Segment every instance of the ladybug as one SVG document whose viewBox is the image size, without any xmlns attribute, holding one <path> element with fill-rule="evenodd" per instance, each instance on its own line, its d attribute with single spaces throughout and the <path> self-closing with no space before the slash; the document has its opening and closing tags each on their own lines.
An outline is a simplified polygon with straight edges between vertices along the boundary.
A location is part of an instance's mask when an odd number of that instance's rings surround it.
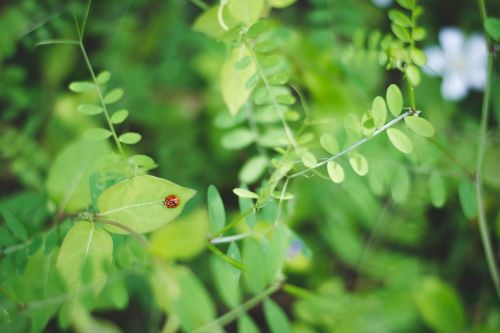
<svg viewBox="0 0 500 333">
<path fill-rule="evenodd" d="M 174 194 L 169 194 L 171 195 L 166 196 L 163 202 L 163 205 L 168 208 L 176 208 L 180 203 L 179 197 L 178 196 Z"/>
</svg>

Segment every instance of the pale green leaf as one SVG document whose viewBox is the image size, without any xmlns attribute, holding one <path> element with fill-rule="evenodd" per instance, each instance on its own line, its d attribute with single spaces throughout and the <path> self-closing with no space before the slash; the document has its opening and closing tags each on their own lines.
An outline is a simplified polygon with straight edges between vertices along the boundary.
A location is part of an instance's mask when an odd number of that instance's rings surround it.
<svg viewBox="0 0 500 333">
<path fill-rule="evenodd" d="M 107 165 L 105 157 L 113 154 L 107 142 L 92 142 L 85 140 L 81 140 L 66 146 L 56 157 L 49 171 L 47 182 L 47 190 L 50 197 L 58 206 L 62 210 L 72 212 L 84 209 L 90 204 L 90 199 L 89 176 L 95 172 L 109 170 L 109 168 L 103 169 L 103 165 Z M 115 163 L 112 163 L 114 168 Z"/>
<path fill-rule="evenodd" d="M 254 51 L 258 53 L 267 53 L 272 51 L 276 49 L 278 45 L 276 41 L 274 40 L 265 40 L 255 44 L 255 46 L 253 48 Z"/>
<path fill-rule="evenodd" d="M 284 8 L 289 6 L 295 3 L 298 0 L 270 0 L 269 2 L 272 7 L 279 8 Z"/>
<path fill-rule="evenodd" d="M 233 49 L 221 70 L 221 90 L 223 98 L 231 114 L 235 115 L 250 96 L 251 90 L 246 87 L 247 81 L 255 74 L 256 70 L 255 62 L 252 61 L 248 66 L 243 69 L 236 69 L 236 64 L 244 58 L 252 55 L 246 47 L 243 45 Z"/>
<path fill-rule="evenodd" d="M 112 136 L 112 132 L 106 129 L 102 128 L 93 128 L 86 130 L 83 135 L 86 139 L 97 141 L 104 140 Z"/>
<path fill-rule="evenodd" d="M 455 290 L 450 286 L 434 277 L 426 277 L 420 284 L 414 295 L 417 307 L 424 321 L 430 328 L 436 332 L 459 332 L 463 330 L 465 318 L 464 307 Z"/>
<path fill-rule="evenodd" d="M 128 111 L 124 109 L 120 109 L 112 114 L 111 119 L 110 119 L 113 124 L 119 124 L 124 122 L 127 118 L 129 114 L 129 112 Z"/>
<path fill-rule="evenodd" d="M 131 163 L 140 167 L 150 168 L 156 166 L 157 166 L 155 161 L 150 156 L 144 155 L 133 155 L 128 159 L 130 163 Z"/>
<path fill-rule="evenodd" d="M 423 51 L 415 48 L 410 50 L 410 55 L 412 60 L 416 65 L 420 66 L 424 66 L 426 63 L 426 57 Z"/>
<path fill-rule="evenodd" d="M 261 332 L 257 325 L 254 322 L 248 315 L 243 315 L 239 317 L 238 322 L 238 333 L 259 333 Z"/>
<path fill-rule="evenodd" d="M 209 225 L 206 211 L 200 209 L 191 214 L 172 223 L 167 224 L 158 230 L 152 233 L 150 241 L 150 252 L 154 255 L 166 259 L 181 259 L 183 260 L 190 259 L 196 256 L 206 247 L 207 241 L 206 239 Z"/>
<path fill-rule="evenodd" d="M 264 19 L 261 19 L 250 27 L 247 32 L 247 37 L 253 39 L 258 37 L 267 29 L 268 25 L 268 21 Z"/>
<path fill-rule="evenodd" d="M 406 124 L 411 130 L 420 135 L 426 137 L 431 137 L 434 135 L 435 131 L 433 126 L 430 122 L 425 119 L 415 115 L 416 116 L 409 116 L 404 119 Z"/>
<path fill-rule="evenodd" d="M 264 0 L 229 0 L 227 7 L 230 14 L 238 21 L 243 23 L 248 27 L 254 24 L 260 17 L 263 13 L 265 3 Z"/>
<path fill-rule="evenodd" d="M 379 96 L 378 96 L 373 100 L 372 105 L 372 115 L 375 126 L 378 129 L 385 125 L 387 115 L 387 111 L 386 104 L 383 98 Z"/>
<path fill-rule="evenodd" d="M 236 63 L 235 66 L 236 69 L 243 69 L 249 66 L 253 60 L 254 59 L 250 56 L 245 56 Z"/>
<path fill-rule="evenodd" d="M 376 130 L 375 123 L 373 118 L 373 114 L 372 110 L 368 110 L 362 115 L 361 122 L 361 126 L 362 134 L 366 137 L 368 137 L 372 135 L 375 131 Z"/>
<path fill-rule="evenodd" d="M 272 300 L 268 298 L 264 302 L 264 312 L 266 320 L 270 329 L 270 333 L 290 333 L 291 331 L 290 323 L 285 313 L 278 304 L 277 304 Z"/>
<path fill-rule="evenodd" d="M 246 270 L 243 274 L 245 283 L 247 288 L 250 293 L 255 294 L 259 293 L 266 285 L 267 280 L 266 275 L 266 271 L 264 268 L 266 265 L 265 254 L 261 243 L 257 240 L 253 238 L 246 238 L 243 242 L 242 260 Z"/>
<path fill-rule="evenodd" d="M 354 114 L 349 114 L 345 117 L 344 121 L 344 125 L 346 132 L 348 136 L 352 141 L 356 141 L 362 137 L 362 128 L 361 123 L 358 117 Z"/>
<path fill-rule="evenodd" d="M 119 139 L 119 141 L 125 144 L 129 144 L 130 145 L 138 143 L 142 138 L 141 134 L 133 132 L 126 132 L 128 133 L 121 134 L 118 139 Z"/>
<path fill-rule="evenodd" d="M 317 159 L 316 158 L 311 152 L 307 151 L 306 151 L 301 154 L 301 160 L 305 167 L 310 168 L 311 168 L 315 167 L 317 163 Z"/>
<path fill-rule="evenodd" d="M 335 138 L 331 135 L 327 133 L 321 135 L 320 139 L 320 143 L 324 150 L 333 155 L 337 154 L 339 151 L 339 146 Z"/>
<path fill-rule="evenodd" d="M 400 26 L 405 27 L 407 28 L 412 26 L 412 22 L 410 18 L 404 13 L 398 10 L 390 10 L 388 14 L 389 17 L 391 21 Z"/>
<path fill-rule="evenodd" d="M 115 88 L 117 89 L 114 89 L 105 95 L 104 99 L 104 103 L 108 104 L 112 104 L 117 102 L 117 101 L 121 99 L 124 94 L 124 90 L 120 88 Z"/>
<path fill-rule="evenodd" d="M 329 161 L 327 164 L 327 171 L 329 176 L 333 182 L 338 184 L 339 183 L 343 182 L 343 181 L 345 177 L 344 169 L 337 163 L 333 161 Z"/>
<path fill-rule="evenodd" d="M 386 94 L 387 105 L 389 109 L 389 110 L 394 117 L 397 117 L 401 112 L 403 105 L 403 100 L 401 92 L 398 86 L 394 84 L 391 84 L 388 88 Z"/>
<path fill-rule="evenodd" d="M 216 5 L 209 8 L 201 13 L 196 19 L 192 27 L 192 31 L 199 32 L 205 34 L 210 37 L 217 40 L 223 37 L 225 31 L 221 26 L 218 21 L 218 17 L 219 5 Z M 227 11 L 224 11 L 224 18 L 227 24 L 231 24 L 229 14 Z"/>
<path fill-rule="evenodd" d="M 258 155 L 247 160 L 247 161 L 243 166 L 239 173 L 239 179 L 241 183 L 252 184 L 258 180 L 264 173 L 269 163 L 268 159 L 264 156 Z"/>
<path fill-rule="evenodd" d="M 393 128 L 389 128 L 388 130 L 387 128 L 387 134 L 391 142 L 394 146 L 396 148 L 400 151 L 406 154 L 412 153 L 413 149 L 413 145 L 410 139 L 401 131 L 397 129 Z"/>
<path fill-rule="evenodd" d="M 280 277 L 283 265 L 286 258 L 287 253 L 289 246 L 289 239 L 290 233 L 287 227 L 283 224 L 277 224 L 273 230 L 272 234 L 267 251 L 266 270 L 266 279 L 268 283 L 274 282 Z"/>
<path fill-rule="evenodd" d="M 367 174 L 369 170 L 369 167 L 368 162 L 365 156 L 360 153 L 356 151 L 352 151 L 352 152 L 348 154 L 349 160 L 349 162 L 352 168 L 358 175 L 363 176 Z"/>
<path fill-rule="evenodd" d="M 409 43 L 411 42 L 411 38 L 410 33 L 407 29 L 394 23 L 391 24 L 391 29 L 395 36 L 400 40 L 404 42 Z"/>
<path fill-rule="evenodd" d="M 408 197 L 410 189 L 410 177 L 408 171 L 404 167 L 400 166 L 392 173 L 391 186 L 391 196 L 396 203 L 404 203 Z"/>
<path fill-rule="evenodd" d="M 216 235 L 226 224 L 226 218 L 225 213 L 224 204 L 220 195 L 216 187 L 212 185 L 209 185 L 207 193 L 207 203 L 210 220 L 210 231 L 212 235 Z"/>
<path fill-rule="evenodd" d="M 102 113 L 103 111 L 102 107 L 92 104 L 83 104 L 78 107 L 77 111 L 82 114 L 87 115 L 96 115 Z"/>
<path fill-rule="evenodd" d="M 255 139 L 255 134 L 249 130 L 245 128 L 239 128 L 231 131 L 223 135 L 221 141 L 221 145 L 225 148 L 229 150 L 235 150 L 244 148 L 252 143 Z"/>
<path fill-rule="evenodd" d="M 80 81 L 78 82 L 74 82 L 70 83 L 69 88 L 72 91 L 78 93 L 83 93 L 95 88 L 95 84 L 91 82 L 84 81 Z"/>
<path fill-rule="evenodd" d="M 427 31 L 422 27 L 415 27 L 413 30 L 412 38 L 416 41 L 421 41 L 425 39 L 427 35 Z"/>
<path fill-rule="evenodd" d="M 414 4 L 414 1 L 416 0 L 397 0 L 398 4 L 403 7 L 407 9 L 412 9 Z"/>
<path fill-rule="evenodd" d="M 274 85 L 282 85 L 286 84 L 289 80 L 289 76 L 283 73 L 278 73 L 268 78 L 268 80 L 269 84 Z"/>
<path fill-rule="evenodd" d="M 141 175 L 124 181 L 110 187 L 101 194 L 98 199 L 98 207 L 102 218 L 120 223 L 133 230 L 138 233 L 144 233 L 155 230 L 175 219 L 183 210 L 187 201 L 193 197 L 196 192 L 191 189 L 180 186 L 168 180 L 148 175 Z M 168 195 L 176 195 L 179 199 L 179 205 L 174 208 L 168 208 L 162 204 L 164 200 Z M 106 228 L 113 233 L 128 234 L 129 232 L 116 226 L 106 225 Z"/>
<path fill-rule="evenodd" d="M 84 274 L 84 267 L 90 267 L 90 274 L 89 285 L 96 295 L 102 290 L 107 278 L 105 267 L 110 265 L 112 261 L 113 242 L 109 234 L 104 230 L 97 228 L 96 224 L 84 221 L 79 221 L 69 231 L 64 239 L 59 252 L 56 265 L 58 270 L 65 282 L 68 289 L 76 294 L 82 291 L 86 286 L 82 279 Z"/>
<path fill-rule="evenodd" d="M 96 79 L 96 80 L 99 85 L 103 85 L 107 83 L 110 79 L 111 77 L 111 73 L 108 71 L 104 71 L 100 73 L 99 73 Z"/>
<path fill-rule="evenodd" d="M 446 186 L 442 176 L 436 174 L 432 174 L 428 180 L 428 185 L 430 193 L 430 197 L 431 201 L 434 206 L 439 208 L 443 206 L 446 201 Z"/>
<path fill-rule="evenodd" d="M 420 70 L 415 66 L 411 65 L 410 65 L 406 67 L 405 74 L 410 81 L 413 86 L 418 86 L 420 82 L 421 78 Z"/>
<path fill-rule="evenodd" d="M 218 293 L 225 304 L 230 307 L 236 307 L 241 302 L 241 295 L 239 285 L 241 270 L 231 265 L 217 256 L 210 256 L 210 268 L 215 286 Z M 239 249 L 236 243 L 232 242 L 230 245 L 227 252 L 227 256 L 241 263 L 241 257 Z"/>
<path fill-rule="evenodd" d="M 255 193 L 253 192 L 243 188 L 234 188 L 233 191 L 233 193 L 237 195 L 238 197 L 243 198 L 257 199 L 260 197 Z"/>
</svg>

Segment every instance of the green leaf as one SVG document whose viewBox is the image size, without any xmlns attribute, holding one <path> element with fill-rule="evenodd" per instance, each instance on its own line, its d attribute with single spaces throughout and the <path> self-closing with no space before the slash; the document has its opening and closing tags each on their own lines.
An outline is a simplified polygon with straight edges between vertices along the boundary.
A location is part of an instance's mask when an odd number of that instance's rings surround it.
<svg viewBox="0 0 500 333">
<path fill-rule="evenodd" d="M 268 78 L 268 80 L 269 84 L 274 85 L 282 85 L 286 84 L 289 80 L 289 78 L 286 74 L 282 73 L 278 73 Z"/>
<path fill-rule="evenodd" d="M 414 2 L 416 0 L 397 0 L 397 3 L 404 8 L 407 9 L 411 10 L 413 8 Z"/>
<path fill-rule="evenodd" d="M 362 133 L 365 137 L 369 137 L 374 133 L 376 129 L 372 113 L 373 113 L 372 110 L 367 110 L 362 116 L 361 121 L 361 125 Z"/>
<path fill-rule="evenodd" d="M 129 114 L 129 112 L 128 111 L 124 109 L 120 109 L 112 114 L 111 119 L 110 119 L 113 124 L 119 124 L 124 122 L 127 118 Z"/>
<path fill-rule="evenodd" d="M 255 62 L 252 61 L 245 69 L 236 69 L 236 64 L 246 57 L 252 56 L 247 47 L 243 45 L 232 50 L 228 58 L 222 67 L 221 72 L 221 90 L 224 101 L 232 115 L 235 115 L 246 101 L 250 95 L 252 89 L 248 89 L 246 85 L 247 81 L 256 73 L 256 67 Z"/>
<path fill-rule="evenodd" d="M 427 33 L 425 29 L 421 27 L 415 27 L 413 30 L 412 38 L 416 41 L 420 41 L 424 40 L 427 35 Z"/>
<path fill-rule="evenodd" d="M 264 173 L 269 163 L 267 157 L 258 155 L 249 159 L 243 166 L 239 173 L 239 179 L 241 183 L 252 184 L 258 180 Z"/>
<path fill-rule="evenodd" d="M 248 315 L 243 315 L 239 317 L 238 322 L 238 333 L 259 333 L 261 332 L 257 325 L 254 322 Z"/>
<path fill-rule="evenodd" d="M 220 195 L 216 187 L 212 185 L 210 185 L 207 192 L 207 203 L 210 221 L 210 233 L 213 235 L 217 235 L 220 230 L 223 229 L 226 223 L 226 218 L 225 213 L 224 204 Z"/>
<path fill-rule="evenodd" d="M 407 170 L 404 167 L 400 166 L 393 173 L 391 185 L 391 196 L 396 203 L 404 203 L 408 197 L 409 192 L 410 188 L 410 177 Z"/>
<path fill-rule="evenodd" d="M 278 45 L 276 41 L 274 40 L 265 40 L 255 44 L 255 46 L 253 48 L 254 51 L 258 53 L 267 53 L 272 51 L 277 48 Z"/>
<path fill-rule="evenodd" d="M 56 157 L 49 171 L 47 182 L 47 190 L 50 197 L 59 207 L 60 211 L 75 212 L 86 208 L 90 203 L 90 199 L 89 176 L 95 172 L 100 171 L 105 171 L 112 167 L 107 162 L 107 156 L 114 156 L 109 146 L 106 142 L 92 142 L 85 140 L 80 140 L 65 147 Z M 116 169 L 113 162 L 113 170 Z M 104 170 L 102 166 L 107 166 Z"/>
<path fill-rule="evenodd" d="M 112 132 L 106 129 L 102 128 L 93 128 L 86 130 L 83 135 L 86 139 L 97 141 L 104 140 L 112 136 Z"/>
<path fill-rule="evenodd" d="M 187 216 L 172 223 L 167 224 L 158 230 L 152 233 L 149 250 L 154 255 L 166 259 L 178 259 L 185 260 L 190 259 L 198 255 L 206 246 L 207 242 L 206 238 L 209 226 L 207 212 L 203 210 L 199 210 Z"/>
<path fill-rule="evenodd" d="M 333 182 L 338 184 L 339 183 L 343 182 L 343 181 L 345 177 L 344 169 L 337 163 L 333 161 L 329 161 L 327 164 L 327 171 L 329 176 Z"/>
<path fill-rule="evenodd" d="M 248 30 L 246 35 L 247 35 L 248 38 L 253 39 L 258 37 L 267 29 L 268 25 L 268 21 L 264 19 L 261 19 L 256 23 L 251 26 Z"/>
<path fill-rule="evenodd" d="M 494 18 L 490 17 L 485 19 L 484 24 L 485 29 L 492 38 L 496 41 L 500 41 L 500 19 L 498 18 Z"/>
<path fill-rule="evenodd" d="M 78 107 L 77 111 L 82 114 L 87 115 L 95 115 L 99 114 L 103 112 L 103 109 L 99 106 L 91 104 L 83 104 Z"/>
<path fill-rule="evenodd" d="M 231 131 L 223 135 L 221 141 L 221 145 L 225 148 L 229 150 L 235 150 L 244 148 L 252 143 L 255 139 L 254 133 L 249 130 L 245 128 L 239 128 Z"/>
<path fill-rule="evenodd" d="M 141 154 L 137 155 L 134 155 L 129 158 L 129 162 L 140 167 L 144 167 L 149 169 L 149 168 L 157 166 L 156 162 L 149 156 L 145 155 L 139 155 Z"/>
<path fill-rule="evenodd" d="M 79 221 L 69 231 L 64 239 L 59 252 L 56 265 L 69 290 L 77 294 L 85 287 L 82 278 L 85 265 L 91 268 L 89 285 L 90 285 L 95 295 L 99 294 L 105 284 L 107 277 L 105 266 L 112 263 L 113 242 L 109 234 L 104 230 L 97 228 L 95 223 L 91 223 L 84 221 Z"/>
<path fill-rule="evenodd" d="M 421 283 L 419 287 L 415 292 L 415 298 L 418 309 L 426 324 L 436 332 L 460 332 L 463 328 L 465 319 L 464 308 L 455 290 L 450 286 L 434 277 L 426 277 Z"/>
<path fill-rule="evenodd" d="M 103 85 L 107 83 L 110 79 L 111 77 L 111 73 L 108 71 L 101 71 L 103 72 L 99 73 L 96 79 L 96 80 L 99 85 Z"/>
<path fill-rule="evenodd" d="M 83 93 L 95 88 L 95 84 L 91 82 L 83 81 L 79 81 L 81 82 L 74 82 L 70 83 L 69 88 L 72 91 L 78 93 Z"/>
<path fill-rule="evenodd" d="M 243 263 L 246 269 L 243 274 L 248 291 L 253 294 L 257 294 L 265 287 L 267 282 L 265 269 L 266 263 L 264 251 L 260 242 L 252 238 L 246 238 L 243 243 Z"/>
<path fill-rule="evenodd" d="M 410 65 L 406 67 L 405 74 L 408 78 L 413 86 L 418 86 L 420 82 L 421 78 L 420 71 L 416 66 Z"/>
<path fill-rule="evenodd" d="M 439 208 L 443 206 L 446 201 L 446 188 L 445 183 L 443 179 L 444 178 L 437 174 L 433 174 L 428 178 L 428 183 L 430 194 L 431 201 L 434 206 Z"/>
<path fill-rule="evenodd" d="M 425 119 L 415 115 L 413 116 L 409 116 L 404 119 L 406 124 L 411 130 L 420 135 L 426 137 L 431 137 L 434 135 L 435 131 L 433 126 L 430 122 Z"/>
<path fill-rule="evenodd" d="M 120 88 L 115 88 L 117 89 L 114 89 L 105 95 L 104 99 L 104 103 L 108 104 L 112 104 L 117 102 L 117 101 L 121 99 L 124 94 L 124 90 Z"/>
<path fill-rule="evenodd" d="M 403 105 L 403 100 L 401 92 L 398 86 L 394 84 L 391 84 L 388 88 L 386 94 L 387 105 L 389 109 L 389 110 L 394 117 L 397 117 L 401 112 Z"/>
<path fill-rule="evenodd" d="M 289 239 L 290 233 L 288 229 L 285 225 L 281 224 L 277 224 L 273 230 L 272 234 L 267 251 L 266 266 L 265 266 L 267 275 L 266 278 L 267 282 L 274 282 L 280 277 L 283 265 L 286 258 L 289 245 Z"/>
<path fill-rule="evenodd" d="M 350 140 L 355 141 L 359 140 L 362 136 L 362 128 L 361 123 L 358 117 L 354 114 L 349 114 L 345 117 L 344 122 L 344 126 L 347 134 L 350 139 Z"/>
<path fill-rule="evenodd" d="M 245 57 L 241 59 L 235 64 L 235 68 L 238 69 L 243 69 L 249 66 L 253 59 L 251 56 L 245 56 Z"/>
<path fill-rule="evenodd" d="M 260 197 L 255 193 L 253 192 L 243 188 L 234 188 L 233 191 L 234 194 L 241 198 L 248 198 L 253 199 L 257 199 Z"/>
<path fill-rule="evenodd" d="M 0 226 L 0 246 L 7 246 L 15 244 L 15 241 L 8 229 L 2 226 Z"/>
<path fill-rule="evenodd" d="M 376 96 L 372 103 L 372 114 L 374 123 L 377 129 L 381 128 L 385 124 L 387 116 L 387 111 L 386 104 L 383 98 L 379 96 Z"/>
<path fill-rule="evenodd" d="M 289 6 L 295 3 L 298 0 L 270 0 L 269 3 L 272 7 L 279 8 L 284 8 Z"/>
<path fill-rule="evenodd" d="M 138 143 L 142 138 L 141 134 L 133 132 L 128 132 L 119 136 L 119 141 L 125 144 L 129 144 L 130 145 Z"/>
<path fill-rule="evenodd" d="M 426 57 L 423 51 L 415 48 L 410 50 L 410 55 L 413 62 L 417 65 L 422 67 L 423 66 L 426 64 Z"/>
<path fill-rule="evenodd" d="M 410 18 L 405 14 L 402 12 L 398 10 L 390 10 L 388 14 L 389 17 L 391 21 L 400 26 L 405 27 L 407 28 L 412 26 L 412 22 Z"/>
<path fill-rule="evenodd" d="M 331 135 L 327 133 L 321 135 L 320 139 L 320 143 L 324 150 L 333 155 L 337 154 L 339 151 L 339 146 L 335 138 Z"/>
<path fill-rule="evenodd" d="M 477 205 L 474 186 L 472 182 L 468 179 L 464 178 L 459 185 L 458 191 L 460 204 L 463 212 L 465 216 L 469 219 L 473 219 L 477 214 Z"/>
<path fill-rule="evenodd" d="M 216 289 L 222 300 L 227 306 L 233 308 L 240 304 L 241 296 L 239 285 L 241 270 L 231 265 L 217 256 L 210 256 L 210 267 L 213 279 Z M 232 242 L 229 247 L 227 252 L 227 256 L 241 263 L 241 257 L 239 249 L 236 243 Z"/>
<path fill-rule="evenodd" d="M 264 0 L 229 0 L 229 3 L 227 5 L 229 12 L 237 21 L 242 22 L 247 26 L 253 25 L 260 17 L 263 13 L 265 2 L 264 4 Z"/>
<path fill-rule="evenodd" d="M 264 314 L 267 322 L 270 328 L 270 333 L 290 333 L 291 331 L 290 323 L 285 313 L 275 302 L 268 298 L 264 302 Z"/>
<path fill-rule="evenodd" d="M 352 168 L 358 175 L 363 176 L 367 174 L 369 170 L 369 167 L 367 159 L 363 155 L 356 151 L 352 151 L 352 152 L 348 154 L 349 158 L 349 162 Z"/>
<path fill-rule="evenodd" d="M 215 308 L 210 296 L 203 284 L 196 276 L 193 272 L 186 268 L 181 266 L 177 266 L 174 273 L 175 280 L 178 285 L 178 291 L 173 303 L 173 308 L 174 312 L 179 318 L 181 325 L 185 332 L 192 332 L 213 320 L 215 317 Z"/>
<path fill-rule="evenodd" d="M 145 233 L 155 230 L 177 218 L 184 208 L 186 203 L 193 197 L 196 191 L 178 185 L 168 180 L 148 175 L 141 175 L 124 181 L 110 187 L 101 194 L 98 199 L 98 209 L 102 218 L 120 223 L 133 230 L 137 233 Z M 164 199 L 170 195 L 176 195 L 179 199 L 179 205 L 174 208 L 168 208 L 163 205 Z M 107 230 L 114 233 L 127 234 L 130 232 L 116 226 L 106 225 Z"/>
<path fill-rule="evenodd" d="M 16 237 L 21 240 L 27 240 L 28 236 L 27 232 L 24 226 L 20 220 L 14 215 L 9 211 L 5 209 L 4 211 L 3 209 L 3 215 L 6 226 L 12 233 Z"/>
<path fill-rule="evenodd" d="M 394 146 L 396 148 L 400 151 L 406 154 L 412 153 L 413 149 L 413 145 L 410 139 L 401 131 L 397 129 L 393 128 L 389 128 L 388 130 L 387 128 L 387 134 L 391 142 Z"/>
<path fill-rule="evenodd" d="M 317 164 L 317 160 L 315 156 L 310 152 L 308 151 L 304 151 L 301 155 L 301 160 L 305 167 L 310 168 L 312 168 L 316 166 Z"/>
<path fill-rule="evenodd" d="M 411 41 L 411 36 L 409 31 L 405 28 L 396 24 L 392 23 L 391 25 L 391 29 L 395 36 L 400 40 L 406 43 L 410 43 Z"/>
</svg>

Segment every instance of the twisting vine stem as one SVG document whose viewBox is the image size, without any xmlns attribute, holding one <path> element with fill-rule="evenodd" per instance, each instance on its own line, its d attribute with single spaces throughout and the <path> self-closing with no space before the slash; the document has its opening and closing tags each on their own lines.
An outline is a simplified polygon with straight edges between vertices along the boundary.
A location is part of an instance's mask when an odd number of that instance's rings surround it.
<svg viewBox="0 0 500 333">
<path fill-rule="evenodd" d="M 487 75 L 486 84 L 483 96 L 481 116 L 478 140 L 477 156 L 475 178 L 475 185 L 476 199 L 478 211 L 478 222 L 480 234 L 490 274 L 498 297 L 500 300 L 500 282 L 498 270 L 496 265 L 488 228 L 482 193 L 482 184 L 481 175 L 485 151 L 488 120 L 489 114 L 489 106 L 492 83 L 494 55 L 493 52 L 492 42 L 486 31 L 485 36 L 488 46 L 487 71 Z M 484 0 L 477 0 L 483 24 L 487 16 Z"/>
</svg>

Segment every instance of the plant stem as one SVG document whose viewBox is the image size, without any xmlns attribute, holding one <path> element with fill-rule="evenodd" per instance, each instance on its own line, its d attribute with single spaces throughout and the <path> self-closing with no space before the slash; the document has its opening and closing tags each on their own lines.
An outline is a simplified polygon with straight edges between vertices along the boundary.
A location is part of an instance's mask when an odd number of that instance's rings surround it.
<svg viewBox="0 0 500 333">
<path fill-rule="evenodd" d="M 284 282 L 281 280 L 279 280 L 257 295 L 250 299 L 244 303 L 234 308 L 225 314 L 220 317 L 193 331 L 193 333 L 213 332 L 216 328 L 222 327 L 228 324 L 239 317 L 242 313 L 247 311 L 255 306 L 261 302 L 266 298 L 277 291 L 282 287 Z"/>
<path fill-rule="evenodd" d="M 146 238 L 129 227 L 123 224 L 113 221 L 104 219 L 100 216 L 96 216 L 96 219 L 104 224 L 111 225 L 117 227 L 126 231 L 132 235 L 146 250 L 150 247 Z"/>
<path fill-rule="evenodd" d="M 104 111 L 104 114 L 109 128 L 111 132 L 120 154 L 124 154 L 123 149 L 110 118 L 103 95 L 102 91 L 97 81 L 97 79 L 84 46 L 82 41 L 80 41 L 79 45 L 86 64 L 96 88 L 101 105 Z"/>
<path fill-rule="evenodd" d="M 408 116 L 416 113 L 415 111 L 409 110 L 399 116 L 386 124 L 382 127 L 374 132 L 371 136 L 363 138 L 347 148 L 333 156 L 324 160 L 320 162 L 314 166 L 301 171 L 296 173 L 289 176 L 289 178 L 294 178 L 298 176 L 302 175 L 327 163 L 336 159 L 352 151 L 373 138 L 383 132 L 387 129 L 391 127 L 403 119 Z"/>
<path fill-rule="evenodd" d="M 476 171 L 475 174 L 475 181 L 476 201 L 478 209 L 478 224 L 481 238 L 488 266 L 498 298 L 500 299 L 500 282 L 498 270 L 496 265 L 489 232 L 484 205 L 482 191 L 482 175 L 481 175 L 485 151 L 486 145 L 490 98 L 492 83 L 494 54 L 491 50 L 491 40 L 485 32 L 490 52 L 488 53 L 487 64 L 487 79 L 485 89 L 483 96 L 481 116 L 478 139 Z M 484 0 L 478 0 L 478 6 L 483 23 L 487 16 Z"/>
</svg>

